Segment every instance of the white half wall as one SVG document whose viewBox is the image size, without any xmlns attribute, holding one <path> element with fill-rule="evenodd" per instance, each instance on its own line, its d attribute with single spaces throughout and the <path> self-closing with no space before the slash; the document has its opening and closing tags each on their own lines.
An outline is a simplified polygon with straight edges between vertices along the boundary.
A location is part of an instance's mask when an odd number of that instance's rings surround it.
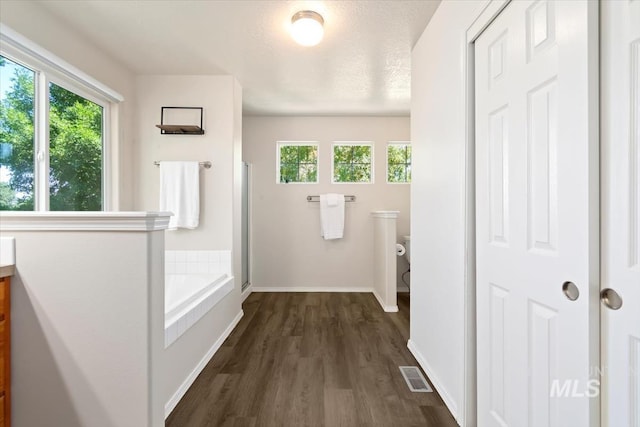
<svg viewBox="0 0 640 427">
<path fill-rule="evenodd" d="M 398 242 L 402 242 L 402 236 L 409 233 L 410 184 L 386 184 L 386 146 L 389 141 L 409 141 L 409 119 L 405 117 L 293 117 L 245 116 L 243 120 L 243 159 L 252 166 L 252 226 L 252 283 L 254 292 L 264 288 L 283 290 L 338 290 L 343 289 L 371 291 L 373 284 L 373 221 L 369 213 L 376 210 L 400 210 L 397 224 Z M 319 145 L 319 184 L 276 184 L 276 145 L 277 141 L 317 141 Z M 331 184 L 331 146 L 334 141 L 374 141 L 374 184 Z M 320 236 L 319 203 L 307 203 L 306 196 L 332 192 L 357 196 L 357 202 L 346 204 L 344 239 L 325 241 Z M 405 258 L 398 258 L 399 275 L 408 268 Z"/>
<path fill-rule="evenodd" d="M 466 230 L 466 110 L 466 31 L 488 2 L 482 1 L 443 1 L 412 51 L 412 69 L 411 137 L 413 142 L 413 174 L 411 215 L 414 220 L 411 225 L 412 273 L 410 330 L 410 348 L 430 378 L 457 421 L 463 425 L 471 425 L 474 420 L 464 420 L 466 400 L 464 395 L 465 373 L 465 286 L 467 262 Z"/>
<path fill-rule="evenodd" d="M 113 150 L 114 162 L 111 169 L 115 187 L 115 210 L 133 210 L 134 193 L 131 183 L 133 179 L 134 151 L 133 145 L 135 120 L 134 115 L 134 89 L 135 81 L 134 74 L 123 65 L 108 56 L 99 48 L 69 26 L 51 14 L 38 2 L 24 0 L 22 1 L 1 1 L 0 6 L 0 21 L 30 40 L 124 96 L 124 101 L 112 106 L 112 138 L 114 142 Z"/>
<path fill-rule="evenodd" d="M 371 213 L 374 223 L 374 254 L 373 263 L 374 279 L 373 294 L 386 312 L 398 312 L 397 299 L 397 258 L 396 251 L 397 233 L 396 229 L 397 211 L 375 211 Z"/>
<path fill-rule="evenodd" d="M 3 212 L 0 221 L 0 236 L 15 237 L 16 273 L 11 280 L 11 329 L 12 421 L 14 426 L 117 427 L 156 427 L 164 424 L 163 409 L 165 401 L 160 392 L 164 331 L 163 246 L 168 217 L 157 213 L 64 213 Z"/>
</svg>

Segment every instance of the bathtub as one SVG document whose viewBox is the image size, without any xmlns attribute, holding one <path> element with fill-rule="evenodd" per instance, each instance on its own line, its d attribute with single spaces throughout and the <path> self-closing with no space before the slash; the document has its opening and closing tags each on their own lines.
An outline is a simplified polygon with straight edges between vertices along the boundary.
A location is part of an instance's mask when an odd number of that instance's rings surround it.
<svg viewBox="0 0 640 427">
<path fill-rule="evenodd" d="M 165 279 L 165 349 L 174 342 L 230 292 L 234 286 L 233 278 L 225 272 L 215 272 L 203 274 L 166 274 Z"/>
</svg>

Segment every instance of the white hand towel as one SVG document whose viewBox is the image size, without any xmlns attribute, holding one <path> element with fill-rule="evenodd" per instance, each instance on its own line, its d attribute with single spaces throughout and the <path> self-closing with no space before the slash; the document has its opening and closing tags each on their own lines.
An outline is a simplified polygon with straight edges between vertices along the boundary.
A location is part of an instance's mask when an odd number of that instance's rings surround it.
<svg viewBox="0 0 640 427">
<path fill-rule="evenodd" d="M 321 229 L 321 235 L 325 240 L 338 239 L 343 237 L 344 231 L 345 205 L 344 195 L 331 193 L 331 194 L 320 195 L 320 207 Z"/>
<path fill-rule="evenodd" d="M 192 162 L 162 161 L 160 164 L 160 211 L 169 211 L 174 214 L 170 219 L 168 229 L 173 230 L 180 228 L 194 229 L 198 227 L 199 221 L 199 162 Z"/>
</svg>

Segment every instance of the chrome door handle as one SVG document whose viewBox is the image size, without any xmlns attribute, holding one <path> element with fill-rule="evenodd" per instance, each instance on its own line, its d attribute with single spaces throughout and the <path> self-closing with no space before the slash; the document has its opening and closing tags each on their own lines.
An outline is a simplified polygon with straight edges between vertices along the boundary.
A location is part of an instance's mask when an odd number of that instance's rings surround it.
<svg viewBox="0 0 640 427">
<path fill-rule="evenodd" d="M 623 300 L 621 296 L 614 290 L 610 288 L 606 288 L 601 291 L 600 296 L 601 302 L 608 308 L 612 310 L 617 310 L 621 308 L 623 304 Z"/>
<path fill-rule="evenodd" d="M 565 281 L 562 286 L 562 290 L 564 294 L 570 301 L 574 301 L 578 299 L 580 293 L 578 288 L 574 283 L 570 281 Z"/>
</svg>

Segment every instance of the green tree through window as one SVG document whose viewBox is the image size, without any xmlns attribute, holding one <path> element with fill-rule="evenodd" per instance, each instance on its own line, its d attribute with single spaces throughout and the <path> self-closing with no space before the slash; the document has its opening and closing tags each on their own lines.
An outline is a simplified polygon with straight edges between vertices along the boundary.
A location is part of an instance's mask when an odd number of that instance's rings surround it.
<svg viewBox="0 0 640 427">
<path fill-rule="evenodd" d="M 102 159 L 103 143 L 102 132 L 103 114 L 102 107 L 78 95 L 52 83 L 50 89 L 50 210 L 61 210 L 96 211 L 102 209 Z"/>
<path fill-rule="evenodd" d="M 372 145 L 368 144 L 334 144 L 333 149 L 333 182 L 340 183 L 370 183 L 372 180 Z"/>
<path fill-rule="evenodd" d="M 34 121 L 35 75 L 34 71 L 13 62 L 0 56 L 0 210 L 34 210 Z"/>
<path fill-rule="evenodd" d="M 406 183 L 411 182 L 411 144 L 402 144 L 392 143 L 387 146 L 387 181 L 390 183 Z"/>
<path fill-rule="evenodd" d="M 49 202 L 51 210 L 78 210 L 89 211 L 102 209 L 103 137 L 103 107 L 53 83 L 48 86 L 49 105 Z M 35 142 L 34 126 L 35 72 L 6 58 L 0 57 L 0 210 L 34 210 L 34 164 Z"/>
<path fill-rule="evenodd" d="M 282 143 L 278 145 L 279 153 L 279 183 L 317 183 L 318 159 L 318 145 L 312 144 L 308 145 L 296 144 L 286 144 Z"/>
</svg>

